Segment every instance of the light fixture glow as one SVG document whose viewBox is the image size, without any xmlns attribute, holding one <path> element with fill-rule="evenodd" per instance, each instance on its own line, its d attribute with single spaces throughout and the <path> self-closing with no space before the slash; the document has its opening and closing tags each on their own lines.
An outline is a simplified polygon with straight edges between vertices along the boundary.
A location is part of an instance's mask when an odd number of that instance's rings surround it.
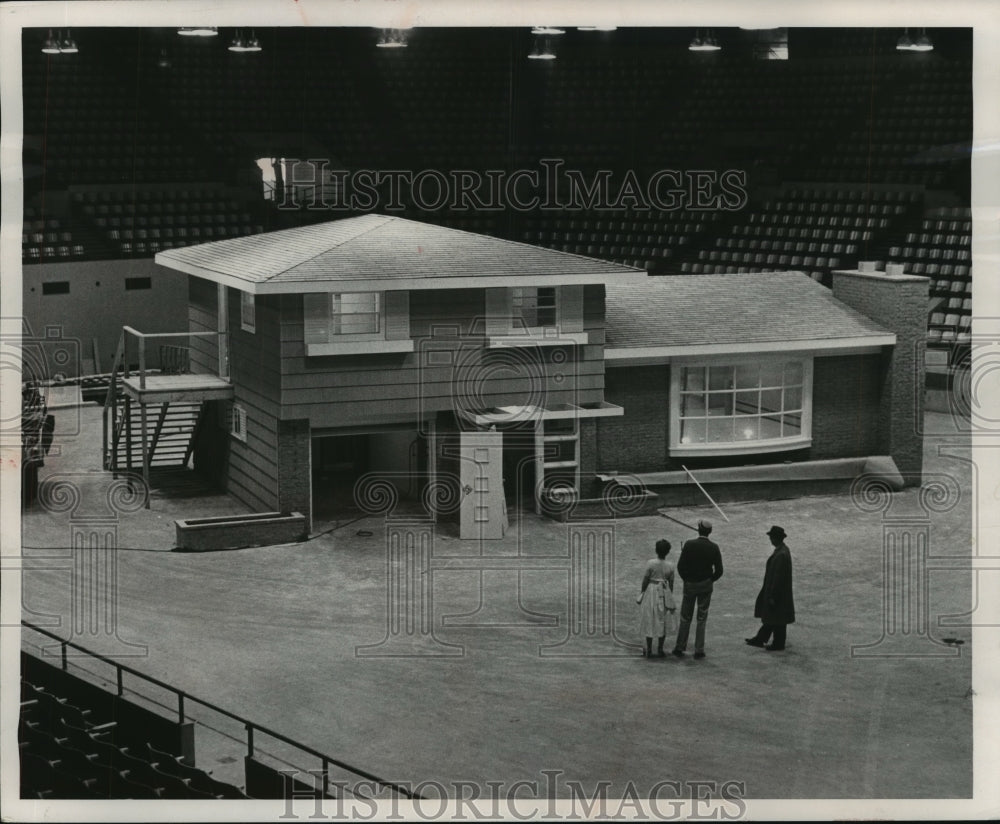
<svg viewBox="0 0 1000 824">
<path fill-rule="evenodd" d="M 706 30 L 703 38 L 700 31 L 696 29 L 696 33 L 688 47 L 689 51 L 710 52 L 718 51 L 722 49 L 710 28 Z"/>
<path fill-rule="evenodd" d="M 537 26 L 532 29 L 532 34 L 548 36 L 549 35 L 561 35 L 565 33 L 565 30 L 556 27 L 546 26 Z"/>
<path fill-rule="evenodd" d="M 555 60 L 556 56 L 547 37 L 536 36 L 535 43 L 531 53 L 528 54 L 528 58 L 534 60 Z"/>
<path fill-rule="evenodd" d="M 242 31 L 238 29 L 235 34 L 228 48 L 229 51 L 234 52 L 243 52 L 247 51 L 246 43 L 245 42 Z"/>
<path fill-rule="evenodd" d="M 192 36 L 209 37 L 218 35 L 218 27 L 198 26 L 193 27 L 182 27 L 178 29 L 178 34 L 185 36 Z"/>
<path fill-rule="evenodd" d="M 914 44 L 908 33 L 908 28 L 904 28 L 904 32 L 897 41 L 896 48 L 898 50 L 908 51 L 913 49 Z"/>
<path fill-rule="evenodd" d="M 48 37 L 46 39 L 41 50 L 44 54 L 56 54 L 60 53 L 60 48 L 59 41 L 54 37 L 51 29 L 49 29 Z"/>
<path fill-rule="evenodd" d="M 71 32 L 67 28 L 66 34 L 61 43 L 60 48 L 60 53 L 71 54 L 78 53 L 78 48 L 75 39 L 71 36 Z"/>
<path fill-rule="evenodd" d="M 927 35 L 925 29 L 921 29 L 921 34 L 914 42 L 912 48 L 913 51 L 922 52 L 932 51 L 934 47 L 931 40 Z"/>
<path fill-rule="evenodd" d="M 611 32 L 617 30 L 617 26 L 605 26 L 599 25 L 597 26 L 583 26 L 577 27 L 578 31 L 584 31 Z"/>
<path fill-rule="evenodd" d="M 408 46 L 401 31 L 397 29 L 383 29 L 376 45 L 379 48 L 404 48 Z"/>
</svg>

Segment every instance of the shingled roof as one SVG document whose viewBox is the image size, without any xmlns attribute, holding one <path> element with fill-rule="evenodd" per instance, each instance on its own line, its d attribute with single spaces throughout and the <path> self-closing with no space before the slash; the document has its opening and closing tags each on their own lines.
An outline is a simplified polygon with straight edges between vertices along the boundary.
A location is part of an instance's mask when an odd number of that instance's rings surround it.
<svg viewBox="0 0 1000 824">
<path fill-rule="evenodd" d="M 612 284 L 606 287 L 606 359 L 611 360 L 633 360 L 642 357 L 773 351 L 793 349 L 841 349 L 894 345 L 896 336 L 867 317 L 834 299 L 831 291 L 801 272 L 765 273 L 650 277 L 639 285 Z"/>
<path fill-rule="evenodd" d="M 543 282 L 549 285 L 643 281 L 645 273 L 635 268 L 492 237 L 390 216 L 370 214 L 295 228 L 160 251 L 154 258 L 158 264 L 256 294 L 297 293 L 340 290 L 349 291 L 403 290 L 501 286 Z"/>
</svg>

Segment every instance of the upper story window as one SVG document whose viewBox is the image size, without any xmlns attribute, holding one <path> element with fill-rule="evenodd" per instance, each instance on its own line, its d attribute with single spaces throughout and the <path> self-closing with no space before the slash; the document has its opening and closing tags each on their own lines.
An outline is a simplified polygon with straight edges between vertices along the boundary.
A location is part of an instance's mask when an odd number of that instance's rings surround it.
<svg viewBox="0 0 1000 824">
<path fill-rule="evenodd" d="M 812 359 L 759 359 L 754 361 L 685 363 L 674 365 L 671 370 L 671 454 L 676 456 L 755 453 L 803 448 L 811 444 L 812 379 Z"/>
<path fill-rule="evenodd" d="M 491 346 L 508 346 L 546 344 L 586 343 L 589 338 L 583 327 L 583 285 L 558 286 L 533 286 L 486 289 L 486 330 Z"/>
<path fill-rule="evenodd" d="M 331 296 L 331 313 L 330 334 L 337 336 L 360 335 L 378 335 L 381 327 L 381 318 L 380 314 L 381 294 L 376 292 L 364 293 L 336 293 Z"/>
<path fill-rule="evenodd" d="M 251 333 L 255 332 L 255 295 L 242 291 L 240 292 L 241 304 L 241 329 Z"/>
<path fill-rule="evenodd" d="M 307 355 L 326 355 L 413 351 L 414 345 L 409 329 L 409 293 L 404 290 L 390 292 L 312 293 L 303 296 L 304 312 L 304 337 Z"/>
<path fill-rule="evenodd" d="M 524 328 L 529 329 L 557 327 L 558 314 L 557 287 L 516 287 L 511 289 L 511 297 L 512 319 L 516 324 L 519 318 Z"/>
</svg>

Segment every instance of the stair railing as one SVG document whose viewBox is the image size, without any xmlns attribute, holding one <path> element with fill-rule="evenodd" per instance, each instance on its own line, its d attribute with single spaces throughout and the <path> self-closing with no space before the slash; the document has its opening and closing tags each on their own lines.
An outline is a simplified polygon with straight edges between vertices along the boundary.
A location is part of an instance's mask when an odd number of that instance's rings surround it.
<svg viewBox="0 0 1000 824">
<path fill-rule="evenodd" d="M 102 412 L 103 424 L 103 452 L 105 469 L 114 469 L 117 465 L 117 439 L 108 427 L 117 427 L 118 421 L 117 409 L 118 405 L 118 372 L 124 359 L 127 374 L 127 359 L 125 359 L 126 338 L 124 328 L 118 342 L 115 355 L 110 374 L 109 386 Z M 109 436 L 112 441 L 109 455 Z"/>
</svg>

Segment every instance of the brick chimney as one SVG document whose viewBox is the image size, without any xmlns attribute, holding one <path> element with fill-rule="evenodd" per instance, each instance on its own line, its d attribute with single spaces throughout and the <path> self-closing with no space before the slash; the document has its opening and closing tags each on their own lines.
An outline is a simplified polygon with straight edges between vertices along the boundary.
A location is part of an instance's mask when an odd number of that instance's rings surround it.
<svg viewBox="0 0 1000 824">
<path fill-rule="evenodd" d="M 878 441 L 882 452 L 891 456 L 904 478 L 906 485 L 920 485 L 922 475 L 926 337 L 929 294 L 929 279 L 920 276 L 880 272 L 833 271 L 832 294 L 839 301 L 870 318 L 897 336 L 896 346 L 883 355 Z"/>
</svg>

